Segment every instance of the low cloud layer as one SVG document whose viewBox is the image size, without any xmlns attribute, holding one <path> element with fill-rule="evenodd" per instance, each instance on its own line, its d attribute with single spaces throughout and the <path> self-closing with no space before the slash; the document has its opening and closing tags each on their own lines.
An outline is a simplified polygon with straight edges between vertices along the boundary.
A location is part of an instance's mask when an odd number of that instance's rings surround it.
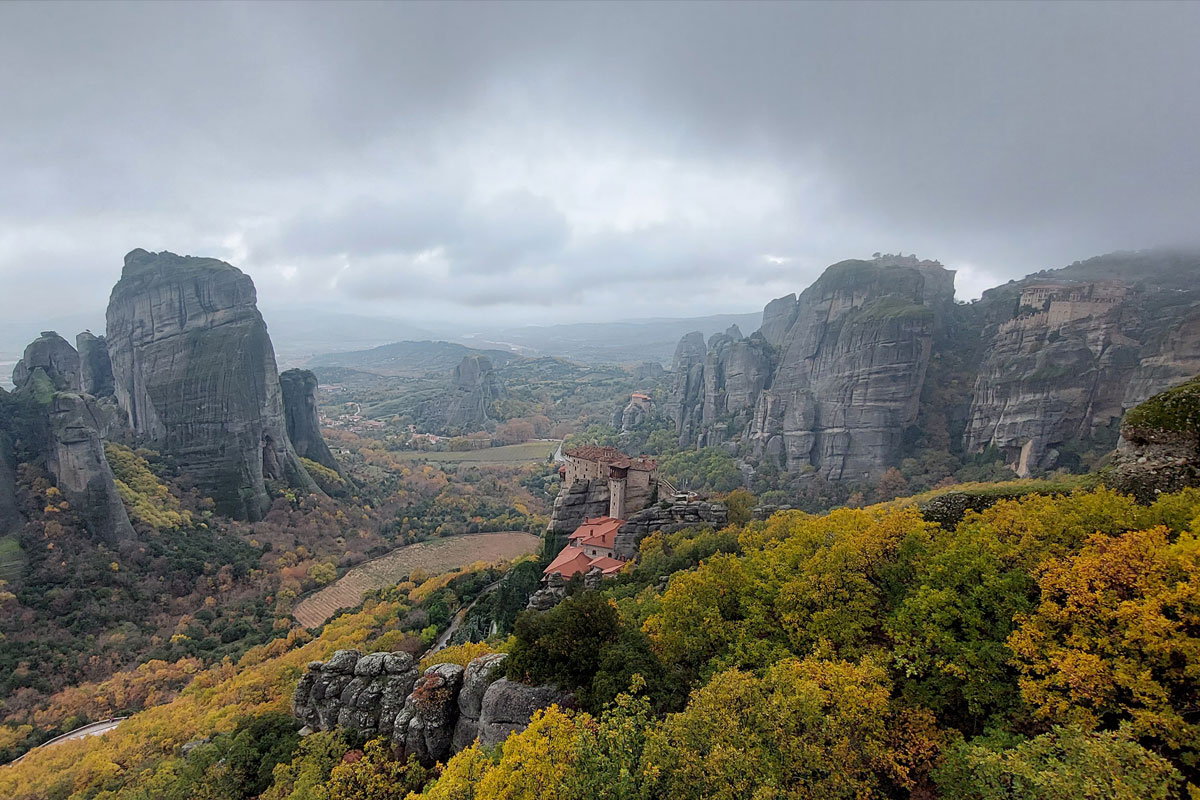
<svg viewBox="0 0 1200 800">
<path fill-rule="evenodd" d="M 47 317 L 102 308 L 125 253 L 135 247 L 223 257 L 252 274 L 265 307 L 304 304 L 467 327 L 743 311 L 807 285 L 827 263 L 880 250 L 914 252 L 960 270 L 960 297 L 1005 279 L 1115 249 L 1194 243 L 1200 196 L 1197 98 L 1199 6 L 1192 4 L 415 4 L 6 4 L 0 5 L 0 176 L 0 320 Z"/>
</svg>

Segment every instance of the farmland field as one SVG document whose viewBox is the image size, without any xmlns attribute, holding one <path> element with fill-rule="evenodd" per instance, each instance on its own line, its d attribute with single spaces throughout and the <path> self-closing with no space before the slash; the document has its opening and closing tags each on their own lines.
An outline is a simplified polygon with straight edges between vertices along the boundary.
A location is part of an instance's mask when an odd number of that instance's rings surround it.
<svg viewBox="0 0 1200 800">
<path fill-rule="evenodd" d="M 12 581 L 21 577 L 26 563 L 26 557 L 19 543 L 15 537 L 2 537 L 0 541 L 0 579 Z"/>
<path fill-rule="evenodd" d="M 393 454 L 397 459 L 418 461 L 422 460 L 453 463 L 471 462 L 492 463 L 520 463 L 541 462 L 550 457 L 558 447 L 559 441 L 535 441 L 526 443 L 458 452 L 444 451 L 400 451 Z"/>
<path fill-rule="evenodd" d="M 541 541 L 539 537 L 525 532 L 499 532 L 461 535 L 425 541 L 406 546 L 353 568 L 335 582 L 302 600 L 293 611 L 294 618 L 307 628 L 315 628 L 324 624 L 339 610 L 358 606 L 367 592 L 392 586 L 418 568 L 432 575 L 477 562 L 492 563 L 514 559 L 536 551 Z"/>
</svg>

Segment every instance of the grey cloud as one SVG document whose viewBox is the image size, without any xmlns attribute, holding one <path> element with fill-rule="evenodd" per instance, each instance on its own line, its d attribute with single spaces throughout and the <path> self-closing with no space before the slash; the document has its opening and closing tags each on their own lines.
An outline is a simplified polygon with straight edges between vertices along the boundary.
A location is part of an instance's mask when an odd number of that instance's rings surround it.
<svg viewBox="0 0 1200 800">
<path fill-rule="evenodd" d="M 475 325 L 481 312 L 543 320 L 628 317 L 638 309 L 703 313 L 751 309 L 780 292 L 801 289 L 826 263 L 879 250 L 914 251 L 1003 279 L 1113 249 L 1196 242 L 1195 209 L 1200 208 L 1200 101 L 1192 85 L 1200 70 L 1200 5 L 1155 3 L 862 3 L 48 4 L 0 3 L 0 286 L 0 319 L 103 305 L 125 251 L 137 246 L 227 257 L 254 275 L 262 296 L 410 315 L 416 305 Z"/>
</svg>

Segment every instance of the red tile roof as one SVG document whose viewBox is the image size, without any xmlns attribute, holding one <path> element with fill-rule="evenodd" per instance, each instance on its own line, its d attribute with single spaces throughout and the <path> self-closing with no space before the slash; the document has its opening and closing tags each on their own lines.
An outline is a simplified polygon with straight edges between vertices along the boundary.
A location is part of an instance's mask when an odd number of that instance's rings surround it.
<svg viewBox="0 0 1200 800">
<path fill-rule="evenodd" d="M 625 562 L 612 558 L 603 557 L 592 560 L 589 568 L 594 567 L 600 568 L 605 576 L 615 574 L 625 566 Z"/>
<path fill-rule="evenodd" d="M 581 546 L 592 546 L 610 549 L 614 547 L 616 534 L 625 521 L 610 517 L 586 518 L 583 524 L 567 538 L 572 541 L 579 541 Z"/>
<path fill-rule="evenodd" d="M 544 571 L 544 575 L 550 575 L 556 572 L 561 574 L 564 579 L 568 580 L 577 574 L 585 573 L 590 569 L 592 561 L 580 547 L 567 546 L 559 554 Z"/>
</svg>

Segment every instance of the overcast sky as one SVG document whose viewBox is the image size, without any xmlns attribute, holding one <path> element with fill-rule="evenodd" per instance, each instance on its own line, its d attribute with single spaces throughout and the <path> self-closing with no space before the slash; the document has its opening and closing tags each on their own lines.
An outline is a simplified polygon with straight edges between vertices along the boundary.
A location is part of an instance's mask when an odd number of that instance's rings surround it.
<svg viewBox="0 0 1200 800">
<path fill-rule="evenodd" d="M 1185 242 L 1200 235 L 1200 4 L 869 4 L 498 4 L 139 3 L 134 5 L 5 2 L 0 14 L 0 320 L 103 308 L 126 252 L 134 247 L 224 258 L 253 276 L 264 308 L 306 304 L 475 326 L 746 311 L 810 283 L 827 263 L 880 251 L 915 252 L 959 270 L 960 298 L 1002 280 L 1112 250 Z"/>
</svg>

